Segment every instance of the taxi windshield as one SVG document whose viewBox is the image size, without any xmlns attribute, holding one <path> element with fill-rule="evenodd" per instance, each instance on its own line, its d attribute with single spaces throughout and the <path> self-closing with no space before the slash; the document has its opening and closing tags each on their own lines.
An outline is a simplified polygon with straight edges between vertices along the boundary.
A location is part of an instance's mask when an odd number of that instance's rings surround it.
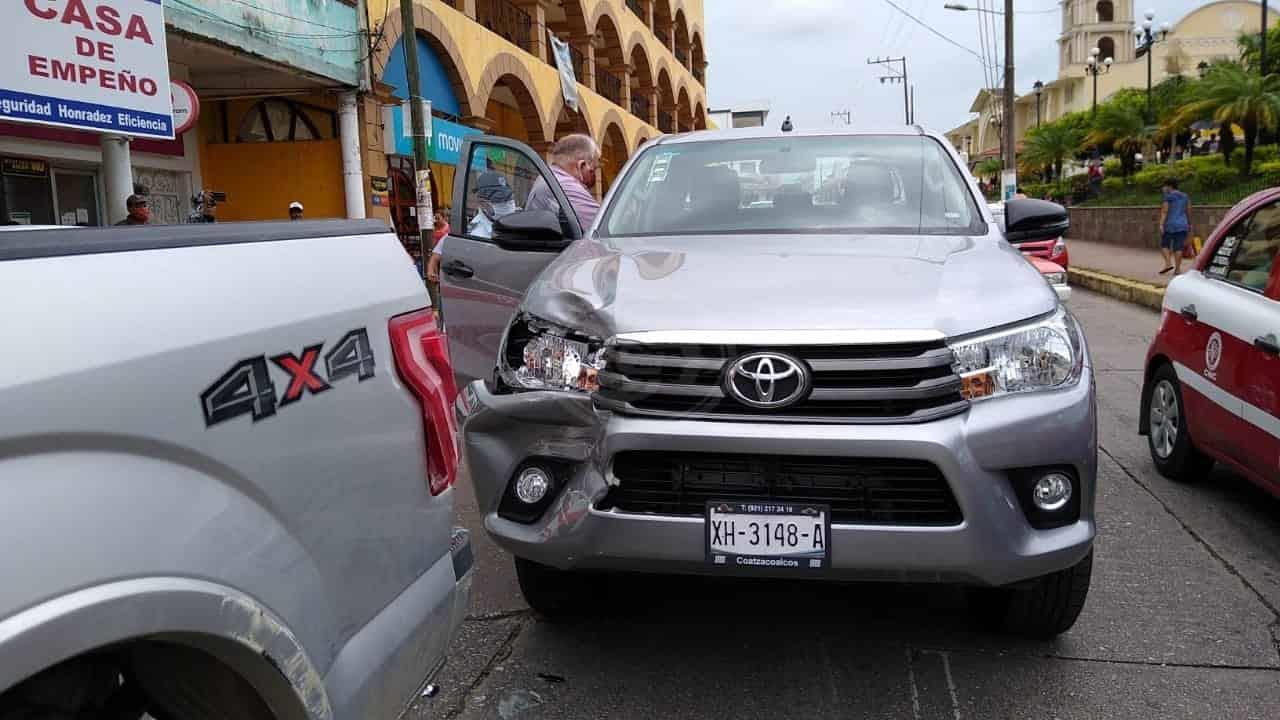
<svg viewBox="0 0 1280 720">
<path fill-rule="evenodd" d="M 892 234 L 968 234 L 982 232 L 981 219 L 969 190 L 954 162 L 934 139 L 922 136 L 856 135 L 722 140 L 661 144 L 648 149 L 630 170 L 615 193 L 601 230 L 612 236 L 749 233 L 844 232 Z"/>
</svg>

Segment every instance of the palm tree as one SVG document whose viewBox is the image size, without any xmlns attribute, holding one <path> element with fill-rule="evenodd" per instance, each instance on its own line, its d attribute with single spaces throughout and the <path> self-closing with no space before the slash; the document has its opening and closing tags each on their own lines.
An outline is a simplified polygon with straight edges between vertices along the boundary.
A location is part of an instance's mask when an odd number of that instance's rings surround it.
<svg viewBox="0 0 1280 720">
<path fill-rule="evenodd" d="M 1000 158 L 992 157 L 984 160 L 976 164 L 974 168 L 974 174 L 980 178 L 994 178 L 1000 175 L 1002 168 L 1002 163 Z"/>
<path fill-rule="evenodd" d="M 1084 132 L 1081 128 L 1073 124 L 1055 122 L 1030 130 L 1027 134 L 1021 156 L 1030 166 L 1051 169 L 1054 178 L 1060 178 L 1064 160 L 1078 152 L 1083 142 Z"/>
<path fill-rule="evenodd" d="M 1093 129 L 1085 139 L 1086 144 L 1095 145 L 1110 143 L 1121 157 L 1121 174 L 1126 177 L 1132 172 L 1135 164 L 1135 156 L 1155 137 L 1156 127 L 1147 125 L 1141 107 L 1128 102 L 1112 101 L 1099 106 L 1093 121 Z"/>
<path fill-rule="evenodd" d="M 1181 108 L 1178 118 L 1184 121 L 1209 117 L 1227 129 L 1233 122 L 1244 129 L 1245 160 L 1241 169 L 1243 176 L 1251 173 L 1254 149 L 1259 129 L 1275 128 L 1280 120 L 1280 75 L 1273 74 L 1263 77 L 1235 63 L 1218 63 L 1209 68 L 1204 77 L 1193 89 L 1191 101 Z"/>
</svg>

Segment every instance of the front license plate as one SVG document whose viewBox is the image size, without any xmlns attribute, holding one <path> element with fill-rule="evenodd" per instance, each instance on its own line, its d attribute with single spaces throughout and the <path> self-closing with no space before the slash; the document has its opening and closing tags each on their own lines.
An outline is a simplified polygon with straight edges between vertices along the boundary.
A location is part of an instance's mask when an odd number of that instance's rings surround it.
<svg viewBox="0 0 1280 720">
<path fill-rule="evenodd" d="M 785 570 L 823 569 L 830 566 L 830 511 L 826 505 L 765 502 L 712 501 L 706 505 L 707 561 L 716 566 L 748 568 L 775 568 Z"/>
</svg>

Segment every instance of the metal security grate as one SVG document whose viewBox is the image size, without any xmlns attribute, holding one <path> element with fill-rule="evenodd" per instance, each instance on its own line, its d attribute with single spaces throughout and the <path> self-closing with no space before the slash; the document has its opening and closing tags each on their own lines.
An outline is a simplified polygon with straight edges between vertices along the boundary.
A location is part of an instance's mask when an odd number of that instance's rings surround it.
<svg viewBox="0 0 1280 720">
<path fill-rule="evenodd" d="M 826 345 L 747 347 L 663 345 L 621 345 L 611 348 L 606 355 L 606 370 L 599 375 L 601 387 L 595 398 L 600 405 L 625 414 L 675 416 L 694 419 L 733 419 L 771 422 L 914 423 L 934 420 L 961 412 L 969 406 L 960 393 L 961 381 L 952 369 L 953 355 L 944 342 L 873 345 Z M 742 404 L 725 393 L 725 374 L 732 360 L 757 349 L 784 353 L 804 363 L 812 377 L 812 390 L 792 405 L 777 409 L 759 409 Z"/>
<path fill-rule="evenodd" d="M 764 500 L 829 504 L 833 522 L 842 523 L 947 526 L 961 523 L 962 514 L 946 480 L 936 466 L 926 461 L 890 459 L 625 451 L 614 456 L 612 473 L 617 483 L 597 506 L 601 509 L 675 516 L 703 517 L 707 502 L 715 500 L 746 501 Z"/>
</svg>

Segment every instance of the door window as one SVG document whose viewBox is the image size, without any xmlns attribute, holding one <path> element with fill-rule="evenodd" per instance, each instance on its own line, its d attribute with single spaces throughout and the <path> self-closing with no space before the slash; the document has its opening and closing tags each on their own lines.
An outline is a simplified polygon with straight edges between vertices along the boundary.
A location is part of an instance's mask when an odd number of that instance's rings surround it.
<svg viewBox="0 0 1280 720">
<path fill-rule="evenodd" d="M 86 226 L 97 226 L 102 223 L 99 216 L 97 182 L 94 173 L 62 170 L 54 169 L 54 190 L 59 225 Z"/>
<path fill-rule="evenodd" d="M 1206 275 L 1260 293 L 1266 289 L 1277 255 L 1280 251 L 1280 201 L 1261 208 L 1239 221 L 1224 235 L 1212 257 Z"/>
<path fill-rule="evenodd" d="M 522 153 L 507 147 L 476 142 L 472 147 L 467 173 L 463 211 L 464 228 L 455 228 L 453 232 L 477 239 L 492 238 L 494 221 L 514 211 L 540 209 L 560 212 L 560 205 L 532 159 Z"/>
</svg>

